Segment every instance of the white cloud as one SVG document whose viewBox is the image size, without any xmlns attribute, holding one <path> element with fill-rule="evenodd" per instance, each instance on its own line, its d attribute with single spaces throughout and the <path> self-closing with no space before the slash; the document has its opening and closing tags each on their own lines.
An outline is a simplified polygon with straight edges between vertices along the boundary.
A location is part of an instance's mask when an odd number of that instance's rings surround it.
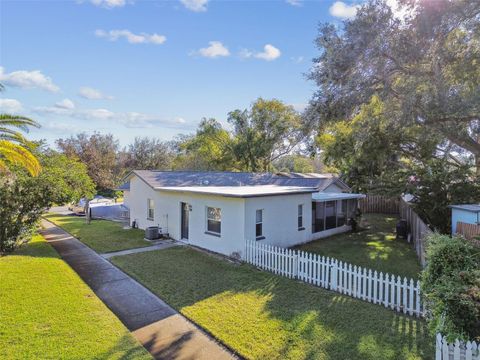
<svg viewBox="0 0 480 360">
<path fill-rule="evenodd" d="M 55 104 L 55 107 L 62 109 L 74 109 L 75 107 L 75 105 L 73 101 L 67 98 L 60 101 Z"/>
<path fill-rule="evenodd" d="M 356 16 L 357 10 L 359 9 L 360 5 L 348 5 L 341 1 L 336 1 L 329 9 L 330 14 L 335 17 L 337 17 L 343 19 L 350 19 Z"/>
<path fill-rule="evenodd" d="M 39 70 L 35 70 L 31 71 L 23 70 L 16 71 L 9 73 L 5 73 L 3 67 L 0 67 L 0 82 L 8 86 L 17 87 L 25 89 L 40 88 L 52 92 L 57 92 L 60 90 L 58 86 L 54 84 L 51 78 L 44 75 Z"/>
<path fill-rule="evenodd" d="M 52 106 L 32 108 L 32 111 L 39 114 L 46 114 L 52 116 L 60 116 L 69 117 L 75 119 L 90 121 L 110 121 L 115 122 L 129 128 L 152 128 L 156 126 L 171 128 L 180 128 L 185 129 L 191 127 L 184 119 L 179 117 L 172 119 L 167 119 L 154 115 L 137 112 L 115 112 L 104 108 L 84 109 L 80 109 L 75 107 L 70 108 L 60 105 L 65 105 L 64 101 L 63 101 Z"/>
<path fill-rule="evenodd" d="M 89 87 L 81 87 L 79 90 L 78 95 L 84 98 L 92 100 L 112 100 L 113 96 L 108 95 L 104 94 L 99 90 Z"/>
<path fill-rule="evenodd" d="M 108 31 L 97 29 L 95 32 L 96 37 L 105 38 L 111 41 L 116 41 L 121 38 L 125 38 L 129 43 L 134 44 L 143 44 L 149 43 L 158 45 L 163 44 L 166 40 L 166 36 L 153 33 L 154 34 L 143 33 L 135 34 L 128 30 L 112 30 Z"/>
<path fill-rule="evenodd" d="M 0 99 L 0 112 L 4 113 L 15 114 L 21 112 L 23 109 L 22 105 L 18 100 L 14 99 L 10 99 L 4 98 L 5 99 Z"/>
<path fill-rule="evenodd" d="M 303 5 L 302 0 L 286 0 L 287 3 L 293 6 L 301 6 Z"/>
<path fill-rule="evenodd" d="M 224 46 L 221 42 L 217 41 L 210 41 L 208 47 L 199 49 L 198 52 L 194 52 L 194 54 L 198 53 L 200 55 L 204 57 L 214 58 L 219 57 L 226 57 L 230 55 L 230 52 L 227 47 Z"/>
<path fill-rule="evenodd" d="M 180 0 L 181 3 L 189 10 L 196 12 L 203 12 L 207 10 L 207 4 L 209 0 Z"/>
<path fill-rule="evenodd" d="M 109 8 L 122 7 L 126 5 L 127 1 L 125 0 L 90 0 L 91 3 L 97 6 L 102 7 Z"/>
<path fill-rule="evenodd" d="M 242 49 L 239 54 L 240 57 L 245 58 L 252 58 L 252 57 L 268 61 L 271 61 L 276 59 L 281 56 L 281 51 L 277 48 L 274 46 L 270 44 L 266 44 L 263 51 L 261 52 L 254 52 L 250 50 L 246 49 Z"/>
</svg>

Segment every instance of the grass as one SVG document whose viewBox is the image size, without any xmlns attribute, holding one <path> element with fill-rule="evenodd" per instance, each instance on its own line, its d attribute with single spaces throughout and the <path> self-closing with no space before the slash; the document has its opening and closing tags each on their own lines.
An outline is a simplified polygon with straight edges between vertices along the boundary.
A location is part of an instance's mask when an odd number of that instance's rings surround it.
<svg viewBox="0 0 480 360">
<path fill-rule="evenodd" d="M 153 245 L 144 239 L 144 231 L 139 229 L 123 229 L 121 224 L 116 222 L 105 220 L 92 220 L 90 224 L 86 224 L 84 217 L 71 216 L 55 214 L 49 214 L 44 217 L 59 226 L 99 253 L 105 253 Z"/>
<path fill-rule="evenodd" d="M 0 359 L 151 359 L 150 355 L 131 335 L 123 325 L 76 274 L 40 236 L 35 236 L 31 242 L 11 255 L 0 257 Z"/>
<path fill-rule="evenodd" d="M 333 236 L 308 243 L 294 248 L 301 250 L 335 258 L 356 265 L 409 278 L 418 279 L 421 268 L 414 248 L 404 240 L 396 240 L 395 229 L 398 218 L 392 215 L 376 214 L 365 214 L 363 217 L 371 227 L 367 230 L 365 230 L 355 233 L 346 233 Z"/>
<path fill-rule="evenodd" d="M 268 273 L 259 271 L 248 265 L 237 265 L 187 247 L 175 247 L 164 250 L 114 257 L 113 262 L 145 285 L 168 303 L 241 355 L 250 359 L 366 359 L 370 360 L 431 359 L 434 354 L 434 339 L 429 336 L 424 321 L 411 317 L 401 315 L 385 308 Z"/>
</svg>

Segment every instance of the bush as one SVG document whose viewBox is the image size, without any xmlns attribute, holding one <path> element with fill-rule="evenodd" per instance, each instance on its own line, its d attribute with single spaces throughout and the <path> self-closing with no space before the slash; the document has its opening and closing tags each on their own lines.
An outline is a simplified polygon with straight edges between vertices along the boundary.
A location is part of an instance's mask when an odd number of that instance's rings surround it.
<svg viewBox="0 0 480 360">
<path fill-rule="evenodd" d="M 27 176 L 17 178 L 1 175 L 0 181 L 0 254 L 13 251 L 19 243 L 30 238 L 32 231 L 41 215 L 51 204 L 49 198 L 51 193 L 47 185 L 42 183 L 38 183 L 35 178 Z"/>
<path fill-rule="evenodd" d="M 462 237 L 456 236 L 452 238 L 446 235 L 434 233 L 427 240 L 427 265 L 421 276 L 421 283 L 425 304 L 427 308 L 427 320 L 432 333 L 439 332 L 447 336 L 448 340 L 451 341 L 457 338 L 465 340 L 480 339 L 480 248 L 476 247 Z"/>
</svg>

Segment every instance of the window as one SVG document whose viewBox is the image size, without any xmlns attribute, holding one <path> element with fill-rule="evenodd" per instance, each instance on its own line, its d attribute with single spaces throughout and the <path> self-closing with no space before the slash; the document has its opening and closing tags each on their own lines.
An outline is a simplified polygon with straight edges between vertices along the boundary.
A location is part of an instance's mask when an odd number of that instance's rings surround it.
<svg viewBox="0 0 480 360">
<path fill-rule="evenodd" d="M 336 228 L 337 227 L 341 227 L 347 224 L 347 220 L 355 215 L 355 211 L 357 207 L 357 199 L 344 200 L 312 202 L 312 232 L 314 233 Z"/>
<path fill-rule="evenodd" d="M 147 199 L 147 219 L 150 220 L 154 220 L 154 203 L 153 199 Z"/>
<path fill-rule="evenodd" d="M 207 207 L 207 232 L 220 235 L 221 231 L 221 209 L 219 208 L 211 207 Z"/>
<path fill-rule="evenodd" d="M 299 204 L 301 205 L 298 205 L 298 211 L 297 220 L 298 230 L 304 230 L 303 223 L 303 204 Z"/>
<path fill-rule="evenodd" d="M 257 240 L 265 238 L 263 236 L 263 210 L 259 209 L 261 210 L 256 210 L 256 217 L 255 230 L 256 238 Z"/>
</svg>

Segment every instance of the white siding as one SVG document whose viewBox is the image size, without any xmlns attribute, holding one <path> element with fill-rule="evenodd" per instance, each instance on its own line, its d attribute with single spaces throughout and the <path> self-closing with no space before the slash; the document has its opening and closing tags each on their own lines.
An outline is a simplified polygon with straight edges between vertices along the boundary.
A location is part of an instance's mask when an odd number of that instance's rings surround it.
<svg viewBox="0 0 480 360">
<path fill-rule="evenodd" d="M 185 202 L 192 206 L 189 215 L 189 236 L 188 243 L 196 246 L 227 255 L 238 252 L 240 256 L 245 247 L 244 238 L 244 219 L 243 215 L 244 211 L 244 201 L 243 199 L 218 196 L 171 192 L 163 192 L 159 191 L 158 195 L 160 210 L 162 214 L 168 214 L 168 229 L 170 237 L 179 240 L 181 235 L 181 202 Z M 216 207 L 221 209 L 221 232 L 220 237 L 210 234 L 206 234 L 206 207 Z"/>
<path fill-rule="evenodd" d="M 243 254 L 245 247 L 245 239 L 255 240 L 255 217 L 257 209 L 263 209 L 263 235 L 265 239 L 260 242 L 283 247 L 289 247 L 340 232 L 349 231 L 347 226 L 318 233 L 312 234 L 311 194 L 302 194 L 256 197 L 243 199 L 185 192 L 175 192 L 157 191 L 153 189 L 137 176 L 133 176 L 130 180 L 130 191 L 125 193 L 125 204 L 130 208 L 130 222 L 136 221 L 137 226 L 142 229 L 156 225 L 161 227 L 164 232 L 168 232 L 171 238 L 180 240 L 181 232 L 181 201 L 191 205 L 191 210 L 189 214 L 189 243 L 193 245 L 230 256 L 234 253 Z M 206 206 L 221 208 L 221 237 L 205 233 L 206 229 Z M 154 220 L 147 220 L 147 202 L 149 198 L 154 200 Z M 303 204 L 303 224 L 304 230 L 298 230 L 298 208 L 299 204 Z M 330 189 L 339 192 L 335 185 L 331 185 Z"/>
<path fill-rule="evenodd" d="M 130 194 L 127 205 L 130 210 L 130 222 L 136 221 L 137 226 L 142 229 L 144 229 L 149 226 L 153 226 L 157 225 L 164 227 L 164 220 L 161 215 L 162 211 L 158 208 L 160 203 L 158 196 L 158 192 L 154 190 L 139 178 L 134 175 L 130 180 Z M 154 204 L 155 208 L 154 213 L 154 220 L 147 220 L 147 199 L 154 199 Z"/>
<path fill-rule="evenodd" d="M 311 234 L 311 194 L 298 194 L 294 195 L 287 195 L 249 198 L 245 199 L 245 230 L 246 238 L 250 240 L 255 240 L 255 218 L 257 209 L 263 209 L 263 236 L 266 238 L 258 241 L 262 243 L 270 244 L 282 247 L 287 247 L 306 242 L 310 240 Z M 298 205 L 303 204 L 303 224 L 304 230 L 299 231 L 297 223 Z"/>
</svg>

